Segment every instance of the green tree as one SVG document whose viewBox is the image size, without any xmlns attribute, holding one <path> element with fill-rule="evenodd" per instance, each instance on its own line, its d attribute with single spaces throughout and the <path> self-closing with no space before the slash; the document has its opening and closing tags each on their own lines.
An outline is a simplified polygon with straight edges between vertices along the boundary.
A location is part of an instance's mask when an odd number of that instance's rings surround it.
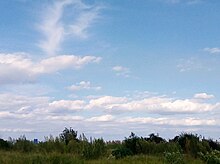
<svg viewBox="0 0 220 164">
<path fill-rule="evenodd" d="M 70 127 L 69 129 L 67 128 L 66 127 L 60 135 L 60 137 L 61 141 L 65 142 L 66 145 L 68 145 L 68 143 L 72 140 L 78 141 L 77 136 L 77 131 L 75 131 Z"/>
</svg>

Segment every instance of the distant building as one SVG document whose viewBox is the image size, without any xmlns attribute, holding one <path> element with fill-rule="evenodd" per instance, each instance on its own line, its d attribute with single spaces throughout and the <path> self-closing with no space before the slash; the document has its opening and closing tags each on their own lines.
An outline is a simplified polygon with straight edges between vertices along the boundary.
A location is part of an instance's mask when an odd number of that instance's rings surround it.
<svg viewBox="0 0 220 164">
<path fill-rule="evenodd" d="M 38 144 L 38 139 L 34 139 L 34 144 Z"/>
</svg>

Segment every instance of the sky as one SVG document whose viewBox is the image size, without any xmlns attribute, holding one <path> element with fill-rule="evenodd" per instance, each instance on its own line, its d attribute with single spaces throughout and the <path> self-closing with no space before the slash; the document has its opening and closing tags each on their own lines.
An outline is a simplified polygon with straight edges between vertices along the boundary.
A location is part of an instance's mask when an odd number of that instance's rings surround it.
<svg viewBox="0 0 220 164">
<path fill-rule="evenodd" d="M 23 134 L 29 139 L 37 138 L 41 140 L 50 135 L 57 136 L 66 128 L 71 127 L 79 133 L 83 133 L 88 137 L 102 137 L 106 140 L 118 139 L 122 140 L 132 132 L 139 136 L 147 136 L 151 133 L 158 133 L 165 138 L 172 138 L 183 132 L 196 133 L 210 138 L 219 139 L 220 121 L 220 29 L 220 19 L 219 0 L 99 0 L 12 0 L 8 1 L 0 1 L 0 134 L 0 138 L 17 138 Z"/>
</svg>

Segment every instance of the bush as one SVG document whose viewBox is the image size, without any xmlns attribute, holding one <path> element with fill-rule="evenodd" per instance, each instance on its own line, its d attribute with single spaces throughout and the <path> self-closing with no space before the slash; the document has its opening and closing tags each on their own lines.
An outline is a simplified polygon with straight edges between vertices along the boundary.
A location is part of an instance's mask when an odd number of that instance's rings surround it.
<svg viewBox="0 0 220 164">
<path fill-rule="evenodd" d="M 140 142 L 141 139 L 138 137 L 132 132 L 131 131 L 131 136 L 130 134 L 129 138 L 125 138 L 124 143 L 126 148 L 130 150 L 131 151 L 133 155 L 135 155 L 141 152 L 142 150 L 142 148 Z"/>
<path fill-rule="evenodd" d="M 65 146 L 66 146 L 64 142 L 60 141 L 58 137 L 55 138 L 55 140 L 51 134 L 50 137 L 45 137 L 45 142 L 41 142 L 38 144 L 37 145 L 39 152 L 48 153 L 56 152 L 63 153 L 65 152 Z"/>
<path fill-rule="evenodd" d="M 180 152 L 165 152 L 165 164 L 183 164 L 184 163 L 183 156 Z"/>
<path fill-rule="evenodd" d="M 215 150 L 210 153 L 203 154 L 202 152 L 199 153 L 199 157 L 208 164 L 220 164 L 220 151 Z"/>
<path fill-rule="evenodd" d="M 32 142 L 28 140 L 27 140 L 25 136 L 22 136 L 18 139 L 17 139 L 13 146 L 14 146 L 15 150 L 17 150 L 21 152 L 31 152 L 35 150 L 35 144 Z"/>
<path fill-rule="evenodd" d="M 180 145 L 185 154 L 191 155 L 191 156 L 196 158 L 197 157 L 199 152 L 209 152 L 211 150 L 208 143 L 204 140 L 201 141 L 198 136 L 198 135 L 183 133 L 185 134 L 181 134 L 177 139 L 176 137 L 176 142 Z"/>
<path fill-rule="evenodd" d="M 74 140 L 71 140 L 66 147 L 66 152 L 69 153 L 77 154 L 81 154 L 82 152 L 81 145 L 80 147 L 81 142 L 78 142 Z"/>
<path fill-rule="evenodd" d="M 10 147 L 10 146 L 9 142 L 6 141 L 2 139 L 0 139 L 0 149 L 4 150 L 8 150 Z"/>
<path fill-rule="evenodd" d="M 107 151 L 105 143 L 103 139 L 94 139 L 94 140 L 90 142 L 82 141 L 83 143 L 83 157 L 87 159 L 97 159 L 102 156 L 105 156 Z"/>
<path fill-rule="evenodd" d="M 126 146 L 122 146 L 112 151 L 112 155 L 116 158 L 115 159 L 125 158 L 124 157 L 132 155 L 132 154 L 131 150 L 125 147 Z"/>
</svg>

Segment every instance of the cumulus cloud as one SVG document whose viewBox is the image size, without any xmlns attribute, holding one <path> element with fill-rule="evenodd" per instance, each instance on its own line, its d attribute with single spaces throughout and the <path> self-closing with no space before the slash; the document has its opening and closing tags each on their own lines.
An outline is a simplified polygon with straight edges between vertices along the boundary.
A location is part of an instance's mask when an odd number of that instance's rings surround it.
<svg viewBox="0 0 220 164">
<path fill-rule="evenodd" d="M 59 101 L 54 101 L 50 103 L 49 102 L 49 106 L 50 110 L 54 111 L 59 110 L 63 111 L 66 110 L 76 111 L 84 108 L 85 106 L 85 102 L 82 100 L 57 100 Z"/>
<path fill-rule="evenodd" d="M 86 120 L 86 121 L 95 122 L 104 122 L 111 121 L 115 118 L 111 115 L 101 115 L 103 116 L 92 117 Z"/>
<path fill-rule="evenodd" d="M 150 126 L 162 126 L 167 128 L 176 126 L 181 127 L 217 127 L 220 122 L 218 118 L 205 118 L 206 114 L 215 113 L 220 107 L 220 103 L 205 103 L 202 101 L 195 101 L 195 98 L 189 99 L 180 99 L 161 96 L 150 95 L 147 97 L 141 97 L 133 99 L 130 97 L 123 97 L 105 96 L 93 97 L 80 100 L 67 100 L 63 99 L 59 100 L 54 100 L 48 97 L 36 97 L 8 94 L 10 93 L 5 93 L 0 95 L 0 117 L 2 121 L 0 126 L 0 130 L 2 128 L 8 127 L 8 129 L 12 129 L 13 125 L 16 124 L 17 128 L 32 129 L 36 131 L 37 126 L 32 128 L 32 125 L 46 125 L 51 129 L 53 125 L 55 129 L 59 129 L 60 126 L 73 125 L 81 125 L 83 130 L 89 131 L 91 127 L 100 127 L 100 131 L 105 132 L 106 128 L 107 127 L 113 130 L 117 127 L 119 131 L 125 128 L 129 130 Z M 123 113 L 119 114 L 111 111 L 120 111 Z M 139 114 L 135 116 L 132 112 Z M 97 132 L 95 128 L 93 134 Z M 182 114 L 186 112 L 186 116 Z"/>
<path fill-rule="evenodd" d="M 64 40 L 66 36 L 70 36 L 72 35 L 76 37 L 83 38 L 87 38 L 88 34 L 87 33 L 88 29 L 94 22 L 98 18 L 99 12 L 101 8 L 100 6 L 96 6 L 88 5 L 84 3 L 80 0 L 65 0 L 61 1 L 56 1 L 43 12 L 42 21 L 39 25 L 39 29 L 42 33 L 44 37 L 40 42 L 39 45 L 42 49 L 44 51 L 49 55 L 56 55 L 57 51 L 59 51 L 61 44 Z M 72 15 L 72 22 L 66 22 L 63 18 L 65 10 L 67 6 L 69 7 L 74 11 L 75 15 Z"/>
<path fill-rule="evenodd" d="M 105 96 L 103 97 L 102 97 L 90 100 L 88 106 L 87 104 L 87 108 L 91 109 L 95 109 L 100 108 L 107 111 L 108 112 L 126 112 L 133 111 L 135 112 L 140 111 L 144 112 L 162 114 L 160 115 L 167 114 L 175 114 L 200 113 L 209 112 L 214 110 L 219 107 L 220 103 L 212 104 L 201 102 L 197 102 L 192 99 L 177 99 L 162 97 L 152 97 L 136 100 L 129 100 L 128 98 L 124 97 L 119 97 Z"/>
<path fill-rule="evenodd" d="M 18 53 L 13 53 L 15 54 L 0 54 L 0 84 L 17 83 L 30 81 L 34 81 L 37 75 L 52 73 L 59 71 L 60 70 L 71 68 L 74 69 L 78 69 L 89 63 L 96 63 L 100 62 L 101 58 L 100 57 L 90 56 L 86 56 L 80 57 L 82 56 L 68 55 L 63 55 L 52 57 L 46 58 L 39 61 L 35 61 L 33 60 L 27 55 L 22 54 Z"/>
<path fill-rule="evenodd" d="M 59 116 L 61 115 L 58 115 L 54 116 L 47 116 L 46 115 L 45 120 L 56 121 L 80 121 L 84 120 L 84 117 L 80 116 L 75 116 L 67 115 L 63 115 Z"/>
<path fill-rule="evenodd" d="M 52 112 L 59 111 L 75 111 L 92 110 L 96 111 L 97 110 L 101 110 L 102 112 L 114 114 L 120 113 L 141 112 L 154 114 L 167 115 L 190 114 L 196 114 L 201 113 L 214 112 L 220 108 L 220 103 L 206 103 L 202 101 L 195 101 L 195 99 L 179 99 L 164 97 L 156 96 L 135 100 L 125 97 L 103 96 L 96 98 L 92 98 L 88 101 L 82 100 L 59 100 L 49 103 L 48 111 Z M 201 100 L 202 95 L 198 95 Z"/>
<path fill-rule="evenodd" d="M 219 54 L 220 52 L 220 48 L 216 47 L 212 48 L 204 48 L 203 50 L 206 52 L 213 54 Z"/>
<path fill-rule="evenodd" d="M 122 104 L 126 102 L 127 100 L 127 98 L 123 97 L 119 97 L 107 96 L 103 96 L 98 98 L 92 99 L 90 100 L 87 106 L 88 109 L 93 109 L 97 108 L 106 109 L 111 109 L 116 106 L 120 104 Z"/>
<path fill-rule="evenodd" d="M 214 95 L 205 93 L 198 93 L 194 95 L 194 98 L 199 99 L 211 99 L 215 97 Z"/>
<path fill-rule="evenodd" d="M 121 66 L 115 66 L 111 69 L 114 71 L 115 71 L 117 76 L 130 77 L 130 72 L 129 68 Z"/>
<path fill-rule="evenodd" d="M 81 82 L 75 85 L 71 85 L 71 86 L 67 88 L 72 91 L 85 90 L 97 90 L 95 91 L 101 90 L 101 87 L 99 86 L 92 86 L 90 81 L 81 81 Z"/>
<path fill-rule="evenodd" d="M 128 117 L 123 119 L 119 122 L 126 123 L 136 123 L 149 124 L 162 125 L 179 126 L 194 126 L 211 125 L 217 125 L 218 122 L 216 120 L 212 119 L 207 119 L 191 118 L 193 117 L 187 118 L 177 119 L 173 118 L 161 117 L 157 118 L 149 117 Z"/>
<path fill-rule="evenodd" d="M 24 132 L 22 133 L 27 132 L 33 132 L 33 129 L 19 128 L 0 128 L 0 132 L 13 132 L 15 133 L 20 132 Z"/>
<path fill-rule="evenodd" d="M 21 113 L 21 112 L 25 113 L 34 109 L 42 108 L 43 107 L 48 104 L 49 100 L 49 98 L 47 97 L 35 97 L 20 95 L 18 95 L 10 93 L 3 93 L 1 94 L 0 95 L 0 107 L 1 107 L 0 111 L 4 111 L 11 112 Z"/>
<path fill-rule="evenodd" d="M 75 100 L 66 100 L 64 99 L 51 101 L 51 99 L 47 97 L 32 97 L 17 95 L 10 94 L 4 93 L 6 94 L 0 94 L 0 99 L 1 113 L 0 115 L 5 117 L 10 116 L 14 117 L 14 114 L 25 114 L 22 116 L 30 116 L 29 114 L 33 112 L 42 113 L 46 112 L 47 113 L 72 112 L 76 112 L 88 110 L 93 111 L 99 111 L 110 114 L 116 114 L 119 112 L 123 112 L 125 115 L 131 112 L 141 112 L 153 114 L 167 115 L 190 114 L 196 114 L 200 113 L 214 112 L 220 108 L 220 102 L 213 103 L 209 103 L 201 101 L 195 101 L 195 99 L 178 99 L 160 96 L 155 96 L 133 100 L 133 99 L 126 97 L 103 96 L 95 98 L 91 98 L 86 100 L 81 99 Z M 204 99 L 211 98 L 211 95 L 201 94 L 195 94 L 194 98 Z"/>
</svg>

